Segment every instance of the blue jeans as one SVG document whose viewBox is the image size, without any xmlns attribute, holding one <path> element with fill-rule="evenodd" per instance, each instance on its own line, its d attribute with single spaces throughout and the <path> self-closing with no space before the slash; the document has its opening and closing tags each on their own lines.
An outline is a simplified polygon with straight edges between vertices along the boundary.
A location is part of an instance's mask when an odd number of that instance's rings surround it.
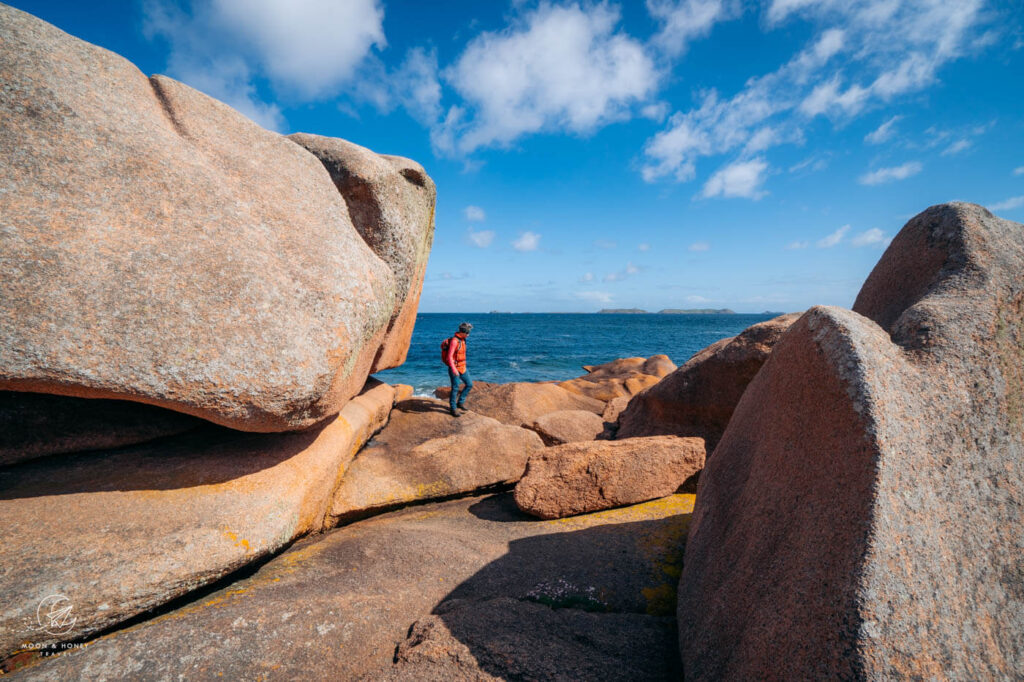
<svg viewBox="0 0 1024 682">
<path fill-rule="evenodd" d="M 450 403 L 450 409 L 455 410 L 456 406 L 463 406 L 467 397 L 471 390 L 473 385 L 468 370 L 460 375 L 449 367 L 448 371 L 451 384 Z M 463 385 L 462 389 L 456 393 L 460 379 Z"/>
</svg>

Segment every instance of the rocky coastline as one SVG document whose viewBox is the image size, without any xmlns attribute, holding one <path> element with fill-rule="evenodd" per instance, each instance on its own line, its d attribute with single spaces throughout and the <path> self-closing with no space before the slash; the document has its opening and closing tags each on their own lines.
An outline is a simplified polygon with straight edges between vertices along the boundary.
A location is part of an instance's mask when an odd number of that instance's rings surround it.
<svg viewBox="0 0 1024 682">
<path fill-rule="evenodd" d="M 1024 667 L 1024 229 L 966 202 L 933 206 L 906 222 L 863 284 L 852 310 L 821 306 L 777 317 L 710 345 L 678 367 L 668 356 L 630 357 L 591 367 L 571 381 L 475 385 L 467 412 L 449 415 L 446 386 L 427 399 L 371 376 L 406 359 L 434 231 L 435 185 L 420 164 L 331 137 L 269 133 L 225 105 L 167 77 L 145 77 L 128 61 L 0 4 L 0 146 L 8 159 L 0 205 L 0 314 L 0 542 L 0 676 L 29 680 L 101 679 L 622 680 L 1015 678 Z"/>
</svg>

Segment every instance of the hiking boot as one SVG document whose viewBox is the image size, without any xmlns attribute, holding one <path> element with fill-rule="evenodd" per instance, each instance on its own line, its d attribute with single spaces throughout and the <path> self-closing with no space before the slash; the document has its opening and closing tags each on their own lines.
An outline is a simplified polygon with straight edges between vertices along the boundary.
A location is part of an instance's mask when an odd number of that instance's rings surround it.
<svg viewBox="0 0 1024 682">
<path fill-rule="evenodd" d="M 450 412 L 451 416 L 455 417 L 459 417 L 460 416 L 456 408 L 450 408 Z"/>
<path fill-rule="evenodd" d="M 457 409 L 462 410 L 463 412 L 467 411 L 467 409 L 463 403 L 460 403 L 456 405 Z"/>
</svg>

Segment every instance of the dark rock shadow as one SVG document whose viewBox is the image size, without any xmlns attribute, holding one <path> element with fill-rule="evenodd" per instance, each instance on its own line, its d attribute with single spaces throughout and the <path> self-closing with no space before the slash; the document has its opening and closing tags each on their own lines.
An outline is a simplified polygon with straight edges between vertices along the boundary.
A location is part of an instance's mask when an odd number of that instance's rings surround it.
<svg viewBox="0 0 1024 682">
<path fill-rule="evenodd" d="M 518 509 L 514 503 L 508 504 L 512 499 L 512 495 L 491 495 L 480 500 L 469 507 L 468 511 L 476 517 L 482 520 L 494 522 L 537 522 L 536 518 Z"/>
<path fill-rule="evenodd" d="M 439 402 L 436 400 L 424 398 L 411 398 L 398 403 L 395 408 L 407 413 L 425 413 L 434 412 L 448 414 L 449 410 L 447 404 Z"/>
<path fill-rule="evenodd" d="M 168 490 L 223 483 L 273 467 L 300 453 L 311 445 L 333 419 L 303 431 L 269 434 L 241 432 L 208 423 L 183 434 L 116 449 L 50 456 L 0 468 L 0 500 L 92 492 L 142 490 Z"/>
</svg>

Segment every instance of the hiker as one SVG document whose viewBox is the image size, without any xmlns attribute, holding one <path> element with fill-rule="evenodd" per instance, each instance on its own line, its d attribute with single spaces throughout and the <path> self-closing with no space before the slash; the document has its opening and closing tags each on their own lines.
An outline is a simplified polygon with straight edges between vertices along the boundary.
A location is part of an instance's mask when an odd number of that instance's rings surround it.
<svg viewBox="0 0 1024 682">
<path fill-rule="evenodd" d="M 452 338 L 445 341 L 442 348 L 444 361 L 447 366 L 451 384 L 450 403 L 450 413 L 455 417 L 459 416 L 457 408 L 465 411 L 465 401 L 472 388 L 472 381 L 467 370 L 466 359 L 466 339 L 472 329 L 472 324 L 464 322 L 459 325 L 458 330 Z M 457 391 L 460 379 L 463 385 L 461 390 Z"/>
</svg>

